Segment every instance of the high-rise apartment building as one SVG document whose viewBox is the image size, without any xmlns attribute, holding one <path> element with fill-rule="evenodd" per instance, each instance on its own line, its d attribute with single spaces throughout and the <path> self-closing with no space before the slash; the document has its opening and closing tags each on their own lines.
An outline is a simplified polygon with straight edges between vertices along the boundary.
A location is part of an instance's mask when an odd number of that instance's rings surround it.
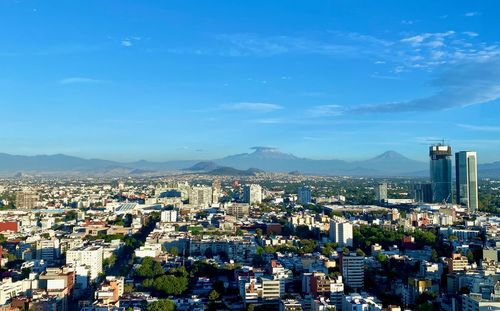
<svg viewBox="0 0 500 311">
<path fill-rule="evenodd" d="M 340 217 L 334 216 L 330 222 L 330 226 L 329 233 L 331 241 L 337 243 L 340 247 L 346 246 L 353 247 L 353 228 L 352 224 L 345 219 Z"/>
<path fill-rule="evenodd" d="M 359 256 L 355 253 L 350 253 L 346 255 L 342 255 L 340 260 L 342 276 L 345 280 L 344 284 L 354 289 L 358 290 L 363 289 L 364 285 L 364 257 Z"/>
<path fill-rule="evenodd" d="M 478 207 L 478 192 L 477 169 L 477 156 L 476 152 L 466 151 L 460 151 L 455 154 L 456 185 L 456 202 L 466 207 L 471 212 L 477 211 Z"/>
<path fill-rule="evenodd" d="M 220 180 L 214 180 L 212 184 L 212 203 L 215 204 L 219 203 L 219 198 L 221 194 L 221 184 Z"/>
<path fill-rule="evenodd" d="M 255 184 L 252 184 L 244 186 L 243 191 L 243 202 L 253 204 L 257 204 L 262 202 L 262 189 L 260 185 Z"/>
<path fill-rule="evenodd" d="M 189 194 L 189 204 L 193 205 L 194 206 L 204 208 L 209 207 L 212 202 L 212 188 L 208 186 L 193 186 Z"/>
<path fill-rule="evenodd" d="M 298 188 L 298 203 L 301 204 L 307 204 L 311 203 L 311 191 L 309 187 L 307 187 L 303 186 L 303 187 Z"/>
<path fill-rule="evenodd" d="M 37 193 L 35 191 L 31 190 L 23 190 L 16 193 L 16 208 L 19 209 L 32 209 L 36 207 L 39 197 Z"/>
<path fill-rule="evenodd" d="M 387 183 L 379 183 L 375 188 L 375 195 L 376 199 L 379 203 L 387 200 L 388 196 L 387 191 Z"/>
<path fill-rule="evenodd" d="M 430 175 L 432 191 L 432 201 L 435 203 L 451 203 L 452 195 L 452 176 L 451 153 L 451 147 L 443 144 L 431 145 L 429 150 L 430 162 Z"/>
<path fill-rule="evenodd" d="M 102 262 L 103 258 L 103 248 L 95 246 L 90 246 L 86 247 L 78 247 L 67 251 L 66 256 L 66 264 L 73 264 L 75 267 L 80 266 L 85 266 L 89 272 L 89 276 L 91 281 L 95 280 L 99 274 L 103 272 Z"/>
</svg>

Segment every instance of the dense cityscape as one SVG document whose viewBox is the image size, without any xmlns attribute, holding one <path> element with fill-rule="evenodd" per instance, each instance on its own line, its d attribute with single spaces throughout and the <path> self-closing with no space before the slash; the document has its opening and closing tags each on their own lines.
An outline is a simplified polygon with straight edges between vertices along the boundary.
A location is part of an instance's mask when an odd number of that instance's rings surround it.
<svg viewBox="0 0 500 311">
<path fill-rule="evenodd" d="M 0 180 L 0 228 L 2 280 L 0 284 L 0 302 L 3 310 L 75 310 L 92 311 L 115 310 L 137 311 L 178 310 L 371 310 L 498 310 L 500 306 L 499 226 L 500 180 L 477 176 L 477 153 L 468 151 L 452 153 L 450 145 L 436 144 L 429 148 L 430 178 L 403 178 L 343 177 L 257 172 L 249 176 L 216 176 L 199 172 L 129 178 L 20 176 Z"/>
<path fill-rule="evenodd" d="M 500 0 L 270 1 L 199 0 L 0 0 L 0 311 L 500 311 Z"/>
</svg>

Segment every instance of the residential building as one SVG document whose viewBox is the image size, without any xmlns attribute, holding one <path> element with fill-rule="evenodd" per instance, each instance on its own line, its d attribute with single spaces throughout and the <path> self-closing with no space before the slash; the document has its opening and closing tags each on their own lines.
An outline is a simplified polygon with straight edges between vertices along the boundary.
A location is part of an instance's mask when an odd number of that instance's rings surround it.
<svg viewBox="0 0 500 311">
<path fill-rule="evenodd" d="M 347 246 L 352 248 L 353 244 L 353 228 L 352 224 L 345 219 L 340 217 L 334 216 L 330 223 L 329 233 L 331 241 L 337 243 L 341 247 Z"/>
<path fill-rule="evenodd" d="M 22 281 L 17 281 L 13 282 L 11 278 L 5 278 L 1 281 L 0 286 L 0 305 L 3 305 L 12 298 L 20 294 L 25 292 Z"/>
<path fill-rule="evenodd" d="M 387 201 L 388 195 L 388 190 L 387 183 L 379 183 L 375 188 L 375 196 L 376 200 L 380 203 Z"/>
<path fill-rule="evenodd" d="M 344 284 L 354 289 L 362 289 L 364 286 L 364 257 L 359 256 L 355 253 L 351 253 L 347 254 L 342 254 L 340 260 L 342 276 L 344 280 Z"/>
<path fill-rule="evenodd" d="M 462 311 L 489 311 L 500 310 L 500 298 L 493 298 L 485 299 L 481 294 L 475 293 L 471 293 L 469 294 L 463 294 L 461 298 L 462 298 Z"/>
<path fill-rule="evenodd" d="M 450 272 L 461 271 L 466 270 L 469 266 L 467 257 L 464 256 L 460 254 L 452 254 L 452 257 L 446 259 L 448 265 L 448 269 Z"/>
<path fill-rule="evenodd" d="M 99 274 L 103 272 L 102 262 L 103 258 L 103 248 L 99 246 L 85 246 L 79 247 L 67 251 L 66 256 L 66 264 L 72 264 L 76 267 L 77 266 L 84 266 L 88 269 L 89 273 L 90 280 L 93 281 L 97 278 Z"/>
<path fill-rule="evenodd" d="M 357 294 L 359 293 L 353 293 L 345 296 L 343 302 L 342 311 L 382 311 L 382 305 L 374 296 L 369 296 L 365 293 Z"/>
<path fill-rule="evenodd" d="M 279 306 L 279 311 L 301 311 L 303 310 L 302 306 L 298 300 L 292 299 L 284 299 L 286 300 L 281 300 Z"/>
<path fill-rule="evenodd" d="M 252 184 L 244 186 L 243 191 L 243 202 L 246 203 L 253 204 L 257 204 L 262 202 L 262 189 L 260 185 L 255 184 Z"/>
<path fill-rule="evenodd" d="M 303 186 L 298 188 L 298 203 L 303 205 L 311 203 L 311 190 L 309 187 Z"/>
<path fill-rule="evenodd" d="M 160 218 L 161 222 L 168 222 L 170 223 L 177 222 L 178 214 L 177 210 L 165 210 L 161 212 Z"/>
<path fill-rule="evenodd" d="M 212 202 L 212 188 L 208 186 L 193 186 L 190 191 L 189 194 L 189 204 L 194 206 L 197 207 L 205 208 L 209 207 Z"/>
<path fill-rule="evenodd" d="M 16 203 L 15 205 L 17 209 L 34 209 L 37 205 L 39 198 L 38 194 L 34 191 L 32 190 L 26 189 L 16 193 Z"/>
<path fill-rule="evenodd" d="M 229 203 L 224 206 L 227 215 L 233 216 L 237 219 L 239 219 L 245 217 L 249 215 L 250 205 L 247 203 Z"/>
</svg>

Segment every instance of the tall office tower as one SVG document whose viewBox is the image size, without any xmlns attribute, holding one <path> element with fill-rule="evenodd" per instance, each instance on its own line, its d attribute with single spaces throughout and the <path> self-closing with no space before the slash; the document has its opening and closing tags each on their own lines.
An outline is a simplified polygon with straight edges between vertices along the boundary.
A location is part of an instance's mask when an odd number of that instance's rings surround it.
<svg viewBox="0 0 500 311">
<path fill-rule="evenodd" d="M 331 241 L 337 243 L 340 247 L 346 246 L 353 247 L 353 227 L 351 223 L 347 222 L 347 220 L 340 217 L 333 216 L 335 217 L 330 221 L 329 237 Z"/>
<path fill-rule="evenodd" d="M 303 186 L 303 187 L 298 188 L 298 203 L 303 204 L 307 204 L 311 203 L 311 191 L 309 187 L 307 187 Z"/>
<path fill-rule="evenodd" d="M 36 207 L 39 198 L 37 193 L 35 191 L 29 190 L 22 190 L 22 191 L 16 193 L 16 208 L 19 209 L 32 209 Z"/>
<path fill-rule="evenodd" d="M 382 202 L 387 200 L 388 196 L 387 195 L 387 183 L 380 183 L 376 186 L 375 191 L 376 200 L 379 202 Z"/>
<path fill-rule="evenodd" d="M 436 144 L 429 147 L 430 163 L 430 175 L 432 191 L 432 201 L 435 203 L 451 203 L 452 195 L 452 184 L 451 147 L 443 144 Z"/>
<path fill-rule="evenodd" d="M 466 151 L 460 151 L 455 154 L 456 183 L 456 199 L 457 203 L 466 206 L 470 213 L 478 210 L 478 193 L 477 170 L 477 156 L 476 152 Z"/>
<path fill-rule="evenodd" d="M 256 184 L 252 184 L 244 186 L 243 191 L 243 202 L 252 204 L 257 203 L 261 203 L 262 201 L 262 189 L 260 185 Z"/>
<path fill-rule="evenodd" d="M 413 185 L 413 190 L 414 198 L 416 202 L 431 203 L 432 201 L 432 187 L 430 183 L 419 183 L 421 184 L 417 184 Z"/>
</svg>

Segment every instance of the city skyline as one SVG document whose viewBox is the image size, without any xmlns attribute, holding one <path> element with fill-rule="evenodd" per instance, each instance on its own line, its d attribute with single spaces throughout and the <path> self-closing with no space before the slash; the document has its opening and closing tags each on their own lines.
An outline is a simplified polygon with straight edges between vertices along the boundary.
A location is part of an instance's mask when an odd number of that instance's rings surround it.
<svg viewBox="0 0 500 311">
<path fill-rule="evenodd" d="M 3 124 L 1 152 L 26 155 L 62 153 L 85 158 L 100 158 L 118 161 L 196 159 L 212 159 L 248 151 L 250 146 L 273 146 L 284 152 L 315 159 L 366 159 L 393 149 L 412 159 L 427 161 L 426 146 L 430 140 L 448 139 L 454 150 L 478 151 L 480 164 L 497 161 L 499 120 L 500 51 L 497 38 L 498 4 L 457 1 L 453 5 L 428 1 L 413 3 L 380 2 L 360 5 L 332 2 L 286 5 L 282 3 L 255 2 L 251 4 L 176 2 L 160 3 L 152 1 L 136 3 L 88 1 L 84 3 L 5 1 L 0 4 L 0 21 L 3 44 L 0 61 L 4 75 L 0 82 Z M 361 148 L 363 157 L 355 157 Z"/>
</svg>

